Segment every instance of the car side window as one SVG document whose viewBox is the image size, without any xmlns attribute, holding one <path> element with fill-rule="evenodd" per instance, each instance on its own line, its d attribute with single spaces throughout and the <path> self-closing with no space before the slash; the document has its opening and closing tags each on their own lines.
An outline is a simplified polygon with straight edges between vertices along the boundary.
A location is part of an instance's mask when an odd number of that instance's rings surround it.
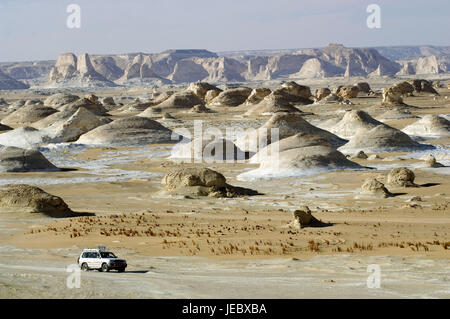
<svg viewBox="0 0 450 319">
<path fill-rule="evenodd" d="M 100 258 L 100 254 L 98 253 L 93 253 L 93 258 Z"/>
<path fill-rule="evenodd" d="M 86 253 L 86 252 L 82 254 L 82 258 L 89 258 L 88 255 L 90 253 Z"/>
</svg>

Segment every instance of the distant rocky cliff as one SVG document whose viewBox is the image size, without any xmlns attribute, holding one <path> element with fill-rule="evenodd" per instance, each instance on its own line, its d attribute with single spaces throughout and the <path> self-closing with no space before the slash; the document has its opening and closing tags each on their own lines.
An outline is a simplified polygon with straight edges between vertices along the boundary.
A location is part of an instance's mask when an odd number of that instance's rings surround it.
<svg viewBox="0 0 450 319">
<path fill-rule="evenodd" d="M 450 50 L 446 47 L 392 47 L 391 52 L 387 46 L 378 48 L 384 55 L 374 48 L 348 48 L 338 44 L 331 44 L 324 48 L 314 49 L 270 50 L 231 52 L 221 55 L 205 50 L 170 50 L 155 54 L 137 53 L 110 55 L 93 55 L 83 54 L 78 57 L 71 53 L 61 54 L 56 61 L 42 61 L 18 63 L 0 63 L 1 89 L 13 89 L 24 85 L 57 87 L 62 86 L 110 86 L 139 84 L 162 85 L 172 83 L 203 81 L 215 83 L 233 81 L 237 82 L 297 78 L 315 78 L 341 76 L 349 77 L 356 76 L 368 76 L 434 74 L 450 72 Z M 386 56 L 399 58 L 394 61 Z"/>
</svg>

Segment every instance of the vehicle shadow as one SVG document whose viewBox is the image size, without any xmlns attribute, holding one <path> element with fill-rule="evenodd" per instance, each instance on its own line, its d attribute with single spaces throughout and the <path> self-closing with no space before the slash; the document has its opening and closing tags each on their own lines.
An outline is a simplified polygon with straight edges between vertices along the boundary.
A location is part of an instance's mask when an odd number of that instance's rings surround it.
<svg viewBox="0 0 450 319">
<path fill-rule="evenodd" d="M 140 274 L 144 274 L 149 272 L 149 270 L 135 270 L 131 271 L 126 271 L 122 273 L 133 273 Z"/>
</svg>

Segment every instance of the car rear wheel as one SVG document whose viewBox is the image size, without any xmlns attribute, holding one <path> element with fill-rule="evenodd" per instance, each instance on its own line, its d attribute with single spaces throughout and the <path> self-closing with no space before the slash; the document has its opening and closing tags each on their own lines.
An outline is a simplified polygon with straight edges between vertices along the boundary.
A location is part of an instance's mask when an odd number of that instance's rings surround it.
<svg viewBox="0 0 450 319">
<path fill-rule="evenodd" d="M 88 263 L 83 263 L 81 266 L 81 270 L 84 271 L 88 271 L 89 269 L 88 265 L 86 264 Z"/>
<path fill-rule="evenodd" d="M 103 263 L 101 267 L 101 271 L 104 272 L 108 272 L 109 270 L 108 265 L 105 263 Z"/>
<path fill-rule="evenodd" d="M 125 268 L 120 268 L 119 267 L 118 272 L 120 272 L 120 273 L 125 271 Z"/>
</svg>

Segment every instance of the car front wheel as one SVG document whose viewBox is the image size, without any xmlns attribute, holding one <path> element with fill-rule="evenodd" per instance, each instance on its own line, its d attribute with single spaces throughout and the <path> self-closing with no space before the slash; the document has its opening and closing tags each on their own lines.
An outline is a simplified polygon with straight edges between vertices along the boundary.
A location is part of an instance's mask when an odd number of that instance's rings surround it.
<svg viewBox="0 0 450 319">
<path fill-rule="evenodd" d="M 81 270 L 84 271 L 88 271 L 89 269 L 87 263 L 83 263 L 81 266 Z"/>
<path fill-rule="evenodd" d="M 109 270 L 108 265 L 105 263 L 103 263 L 101 269 L 102 272 L 108 272 Z"/>
</svg>

